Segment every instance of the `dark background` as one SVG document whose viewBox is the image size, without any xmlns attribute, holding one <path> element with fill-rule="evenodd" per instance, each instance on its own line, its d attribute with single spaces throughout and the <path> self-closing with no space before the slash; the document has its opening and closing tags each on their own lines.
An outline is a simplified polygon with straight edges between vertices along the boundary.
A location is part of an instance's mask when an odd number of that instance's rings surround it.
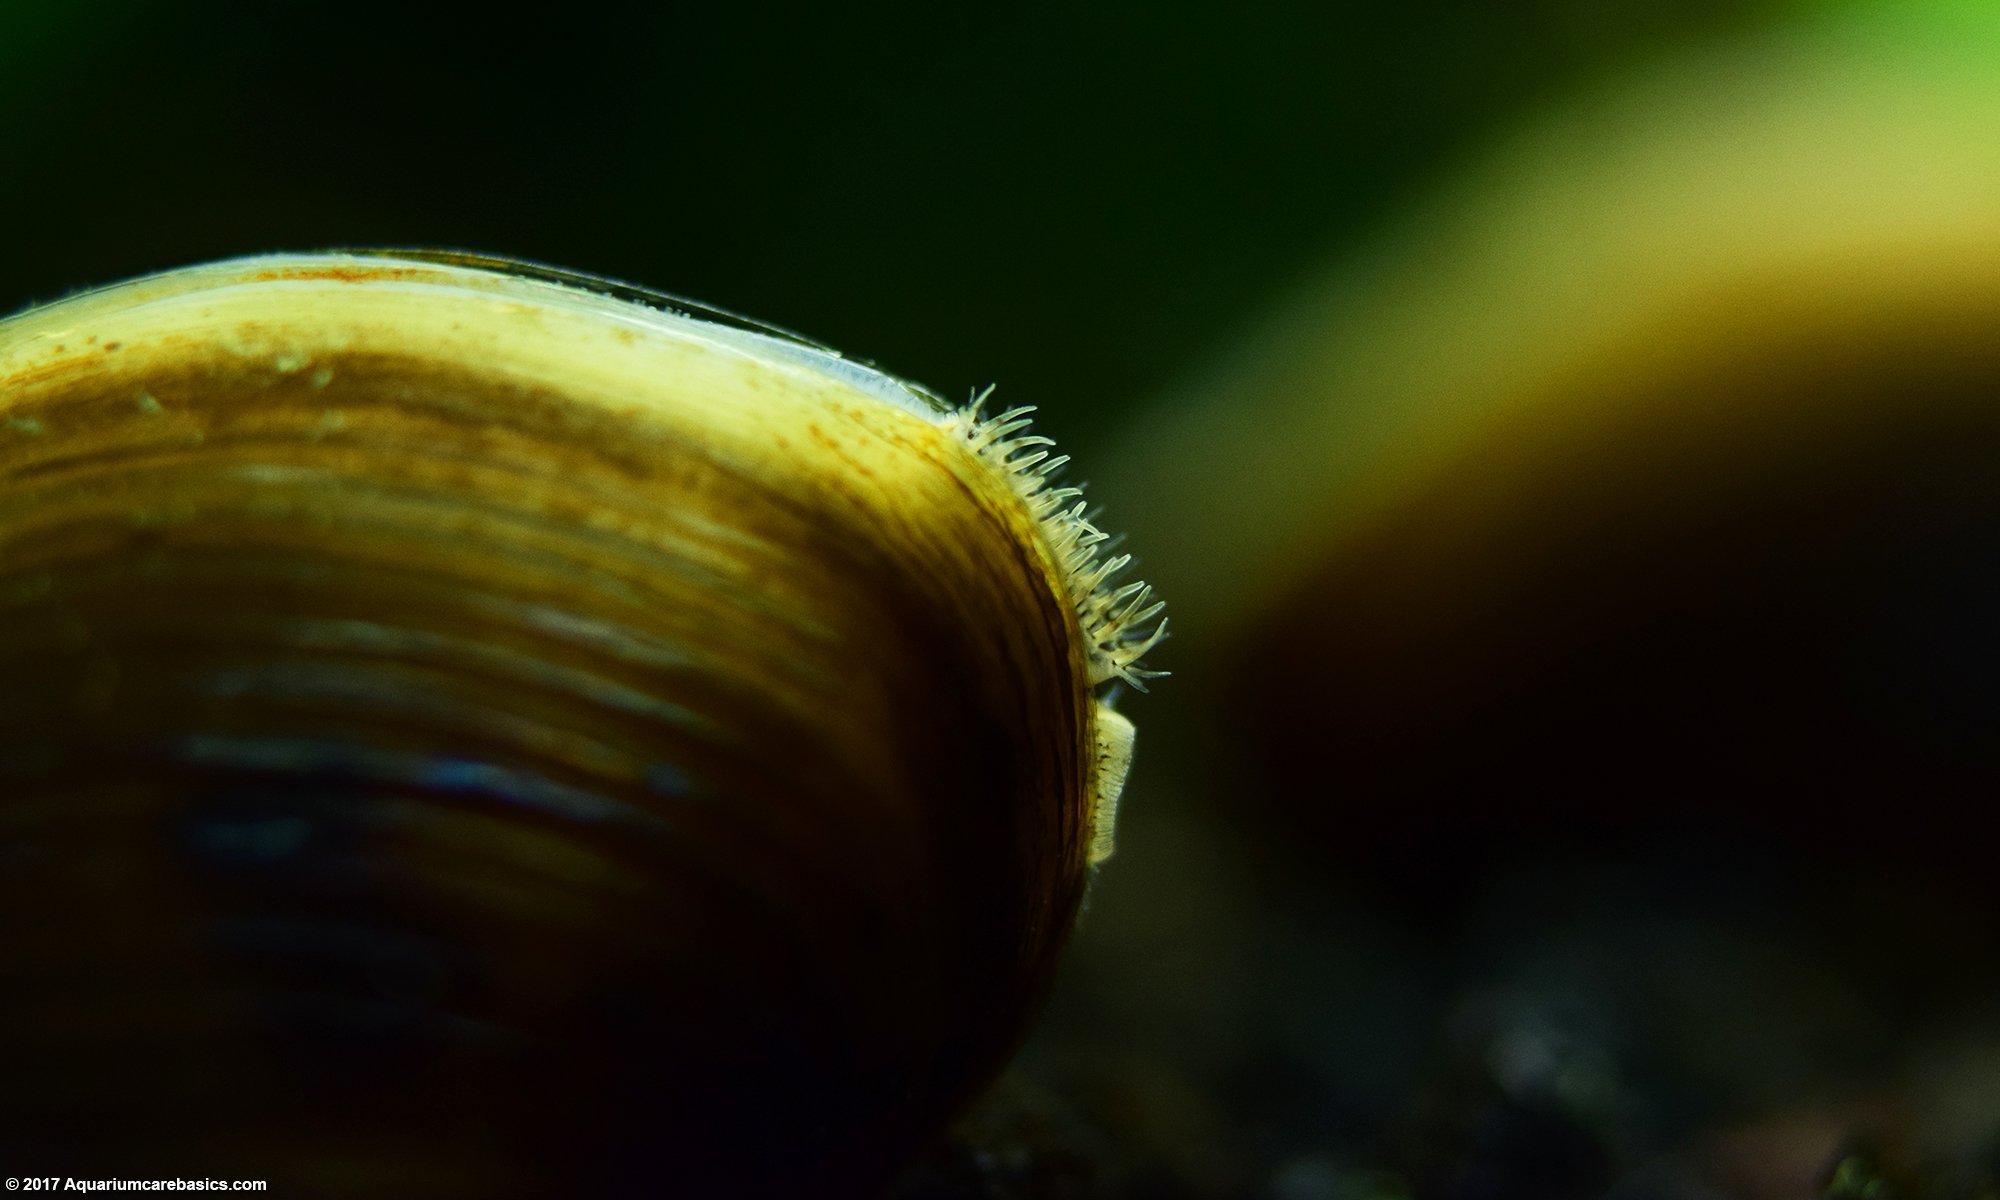
<svg viewBox="0 0 2000 1200">
<path fill-rule="evenodd" d="M 1270 3 L 1037 6 L 597 4 L 466 13 L 417 4 L 239 5 L 13 0 L 0 18 L 0 310 L 152 270 L 245 253 L 352 245 L 422 245 L 500 253 L 626 279 L 792 327 L 954 396 L 997 380 L 1008 402 L 1042 404 L 1045 429 L 1087 453 L 1104 417 L 1152 396 L 1433 179 L 1486 132 L 1583 77 L 1740 21 L 1769 4 L 1724 0 L 1679 4 L 1461 0 L 1396 5 Z"/>
<path fill-rule="evenodd" d="M 1161 395 L 1227 357 L 1290 299 L 1397 223 L 1497 138 L 1645 61 L 1820 6 L 1752 0 L 1158 4 L 1050 7 L 590 5 L 466 16 L 412 3 L 257 6 L 34 1 L 0 9 L 0 310 L 153 270 L 238 254 L 365 244 L 460 248 L 548 262 L 665 290 L 791 327 L 954 397 L 995 382 L 1091 474 Z M 1241 777 L 1220 786 L 1188 765 L 1229 737 L 1236 755 L 1274 757 L 1218 711 L 1233 700 L 1186 672 L 1131 704 L 1142 752 L 1120 841 L 1044 1024 L 1012 1079 L 911 1187 L 928 1196 L 1266 1196 L 1281 1200 L 1592 1195 L 1707 1200 L 1706 1185 L 1662 1172 L 1686 1130 L 1758 1120 L 1755 1166 L 1780 1156 L 1802 1080 L 1836 1062 L 1896 1060 L 1910 1045 L 1889 1008 L 1861 1011 L 1769 895 L 1787 891 L 1764 862 L 1722 860 L 1722 915 L 1657 915 L 1691 890 L 1682 865 L 1640 874 L 1591 843 L 1550 870 L 1523 853 L 1450 935 L 1311 861 L 1319 847 L 1362 841 L 1336 805 L 1319 829 L 1237 792 L 1288 784 Z M 1501 1085 L 1552 1065 L 1561 1103 L 1516 1103 Z M 1788 1181 L 1824 1173 L 1826 1137 L 1844 1113 L 1813 1127 Z M 1309 721 L 1316 682 L 1277 658 L 1264 695 L 1296 686 Z M 1188 637 L 1157 656 L 1176 670 L 1212 651 Z"/>
</svg>

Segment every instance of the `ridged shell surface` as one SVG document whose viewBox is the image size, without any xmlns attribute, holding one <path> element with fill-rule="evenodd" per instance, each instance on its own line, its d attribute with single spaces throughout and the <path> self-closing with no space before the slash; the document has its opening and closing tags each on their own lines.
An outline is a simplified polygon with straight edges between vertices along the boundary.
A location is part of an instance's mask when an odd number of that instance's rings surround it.
<svg viewBox="0 0 2000 1200">
<path fill-rule="evenodd" d="M 286 1194 L 839 1194 L 873 1187 L 997 1067 L 1032 1012 L 1078 906 L 1090 847 L 1097 732 L 1087 646 L 1036 516 L 921 393 L 816 349 L 521 275 L 413 259 L 315 255 L 224 262 L 91 293 L 0 323 L 0 891 L 14 917 L 0 937 L 0 1144 L 23 1170 L 262 1174 Z"/>
</svg>

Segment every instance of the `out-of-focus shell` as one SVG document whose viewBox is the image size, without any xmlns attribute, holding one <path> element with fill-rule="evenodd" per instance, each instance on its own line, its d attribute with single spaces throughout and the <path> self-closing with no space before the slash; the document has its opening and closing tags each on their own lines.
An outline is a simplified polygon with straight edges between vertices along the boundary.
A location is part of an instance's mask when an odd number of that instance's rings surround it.
<svg viewBox="0 0 2000 1200">
<path fill-rule="evenodd" d="M 1996 819 L 1996 534 L 2000 525 L 2000 174 L 2000 30 L 1985 11 L 1848 6 L 1773 24 L 1768 34 L 1650 66 L 1526 125 L 1265 329 L 1252 345 L 1149 415 L 1102 482 L 1152 552 L 1152 571 L 1204 653 L 1182 668 L 1225 690 L 1242 751 L 1221 777 L 1317 829 L 1330 859 L 1408 899 L 1474 885 L 1489 861 L 1573 843 L 1749 840 L 1775 875 L 1804 846 L 1832 852 L 1831 880 L 1902 879 L 1906 897 L 1949 879 L 1987 889 Z"/>
</svg>

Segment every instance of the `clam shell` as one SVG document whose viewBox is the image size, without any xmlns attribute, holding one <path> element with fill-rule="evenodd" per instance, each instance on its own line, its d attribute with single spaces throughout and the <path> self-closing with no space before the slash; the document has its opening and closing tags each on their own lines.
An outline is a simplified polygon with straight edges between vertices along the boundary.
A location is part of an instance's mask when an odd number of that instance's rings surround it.
<svg viewBox="0 0 2000 1200">
<path fill-rule="evenodd" d="M 932 398 L 821 349 L 524 274 L 414 258 L 306 254 L 200 266 L 84 295 L 0 323 L 0 892 L 15 917 L 0 935 L 0 1144 L 34 1170 L 204 1169 L 330 1192 L 743 1194 L 866 1191 L 923 1141 L 1008 1053 L 1044 988 L 1082 896 L 1100 781 L 1090 648 L 1042 521 Z"/>
<path fill-rule="evenodd" d="M 1717 880 L 1747 874 L 1776 881 L 1815 920 L 1899 945 L 1949 929 L 1992 958 L 1995 841 L 1994 667 L 1995 531 L 2000 522 L 2000 143 L 1985 115 L 2000 101 L 2000 24 L 1941 12 L 1886 25 L 1879 15 L 1844 9 L 1798 15 L 1768 34 L 1648 63 L 1522 125 L 1271 323 L 1251 345 L 1147 420 L 1104 481 L 1115 498 L 1162 474 L 1180 485 L 1133 509 L 1161 580 L 1207 654 L 1189 665 L 1234 731 L 1226 785 L 1282 807 L 1331 875 L 1372 880 L 1385 904 L 1450 922 L 1497 864 L 1568 854 L 1634 859 L 1675 848 Z M 1894 980 L 1879 946 L 1858 947 L 1840 931 L 1840 970 Z M 1924 967 L 1940 980 L 1960 968 L 1941 955 Z"/>
</svg>

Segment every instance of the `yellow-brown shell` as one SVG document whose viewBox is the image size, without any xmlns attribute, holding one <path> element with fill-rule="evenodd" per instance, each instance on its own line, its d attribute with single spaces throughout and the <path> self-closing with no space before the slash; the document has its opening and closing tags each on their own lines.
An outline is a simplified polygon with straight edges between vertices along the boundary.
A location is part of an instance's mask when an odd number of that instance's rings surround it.
<svg viewBox="0 0 2000 1200">
<path fill-rule="evenodd" d="M 1114 798 L 1130 729 L 1094 701 L 1093 645 L 1033 496 L 977 446 L 979 425 L 882 376 L 819 350 L 530 277 L 432 261 L 326 255 L 247 260 L 182 271 L 86 295 L 0 323 L 0 883 L 7 901 L 0 1141 L 27 1167 L 269 1176 L 275 1188 L 543 1195 L 636 1187 L 656 1194 L 837 1193 L 877 1182 L 1003 1060 L 1044 988 L 1083 894 L 1098 795 Z"/>
<path fill-rule="evenodd" d="M 1883 12 L 1828 5 L 1765 37 L 1653 62 L 1529 123 L 1308 295 L 1249 348 L 1140 427 L 1104 480 L 1114 495 L 1162 475 L 1178 482 L 1132 510 L 1180 611 L 1209 655 L 1193 664 L 1238 729 L 1235 784 L 1313 830 L 1323 866 L 1347 879 L 1364 871 L 1403 906 L 1483 885 L 1491 863 L 1578 846 L 1739 846 L 1762 879 L 1815 873 L 1826 895 L 1947 897 L 1945 929 L 1992 910 L 1995 757 L 1992 530 L 2000 527 L 2000 144 L 1988 115 L 2000 101 L 2000 27 L 1989 11 Z"/>
</svg>

